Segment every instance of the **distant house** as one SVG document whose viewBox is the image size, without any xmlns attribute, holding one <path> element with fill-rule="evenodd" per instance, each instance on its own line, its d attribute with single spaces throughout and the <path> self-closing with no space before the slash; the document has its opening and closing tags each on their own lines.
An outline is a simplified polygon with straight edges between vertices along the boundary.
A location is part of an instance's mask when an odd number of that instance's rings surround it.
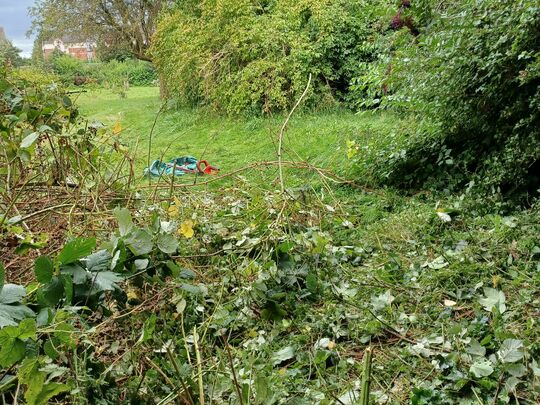
<svg viewBox="0 0 540 405">
<path fill-rule="evenodd" d="M 45 59 L 51 55 L 56 50 L 57 50 L 83 61 L 90 61 L 94 59 L 96 55 L 95 52 L 96 44 L 95 42 L 75 40 L 68 38 L 63 38 L 61 39 L 57 39 L 50 41 L 43 41 L 42 47 L 43 55 Z"/>
</svg>

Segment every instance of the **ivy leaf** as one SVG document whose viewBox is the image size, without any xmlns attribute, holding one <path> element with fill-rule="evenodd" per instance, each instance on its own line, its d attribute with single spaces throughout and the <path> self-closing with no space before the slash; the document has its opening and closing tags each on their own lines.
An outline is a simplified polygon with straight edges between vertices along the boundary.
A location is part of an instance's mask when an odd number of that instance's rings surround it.
<svg viewBox="0 0 540 405">
<path fill-rule="evenodd" d="M 383 294 L 378 295 L 380 296 L 373 296 L 371 299 L 371 303 L 374 310 L 377 311 L 384 309 L 386 306 L 391 305 L 395 298 L 391 293 L 389 289 Z"/>
<path fill-rule="evenodd" d="M 126 208 L 118 208 L 118 207 L 113 210 L 113 213 L 117 220 L 119 228 L 120 235 L 125 236 L 132 230 L 134 225 L 132 219 L 130 211 Z"/>
<path fill-rule="evenodd" d="M 485 359 L 480 359 L 478 360 L 472 364 L 469 370 L 475 377 L 480 378 L 488 376 L 492 374 L 494 370 L 489 361 Z"/>
<path fill-rule="evenodd" d="M 51 281 L 53 274 L 54 270 L 54 266 L 52 260 L 47 256 L 41 256 L 36 259 L 34 266 L 34 271 L 38 282 L 45 284 Z"/>
<path fill-rule="evenodd" d="M 68 243 L 67 243 L 61 251 L 57 259 L 60 264 L 64 265 L 72 263 L 86 256 L 90 255 L 96 246 L 96 238 L 78 238 Z"/>
<path fill-rule="evenodd" d="M 178 242 L 174 236 L 170 234 L 159 234 L 157 240 L 157 247 L 163 252 L 167 254 L 171 254 L 175 253 L 178 248 Z"/>
<path fill-rule="evenodd" d="M 490 312 L 493 312 L 493 308 L 496 308 L 500 314 L 504 313 L 506 310 L 505 300 L 506 300 L 504 292 L 491 288 L 484 288 L 485 297 L 479 299 L 479 303 L 484 307 L 484 309 Z"/>
<path fill-rule="evenodd" d="M 524 355 L 523 350 L 523 342 L 518 339 L 505 339 L 502 344 L 497 354 L 502 363 L 513 363 L 518 361 L 522 359 Z"/>
<path fill-rule="evenodd" d="M 292 346 L 288 346 L 276 352 L 274 352 L 271 359 L 274 366 L 279 364 L 284 361 L 288 360 L 294 357 L 295 353 L 295 351 L 293 347 Z"/>
</svg>

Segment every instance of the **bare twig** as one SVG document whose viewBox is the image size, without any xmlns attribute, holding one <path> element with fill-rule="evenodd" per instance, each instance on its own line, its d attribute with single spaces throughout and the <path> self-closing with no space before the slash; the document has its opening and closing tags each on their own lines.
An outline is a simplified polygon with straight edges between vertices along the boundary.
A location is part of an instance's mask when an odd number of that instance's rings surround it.
<svg viewBox="0 0 540 405">
<path fill-rule="evenodd" d="M 283 172 L 282 161 L 282 157 L 283 137 L 288 123 L 292 115 L 303 99 L 306 95 L 308 91 L 311 82 L 312 76 L 310 72 L 308 82 L 305 89 L 298 100 L 289 113 L 281 128 L 278 139 L 278 147 L 277 152 L 279 172 L 280 186 L 281 192 L 283 193 L 285 189 L 284 184 Z"/>
<path fill-rule="evenodd" d="M 237 379 L 235 370 L 233 362 L 232 354 L 230 350 L 230 347 L 228 343 L 227 337 L 224 333 L 222 336 L 226 350 L 227 355 L 231 369 L 234 385 L 237 392 L 240 405 L 243 405 L 243 399 L 241 391 L 240 386 Z"/>
</svg>

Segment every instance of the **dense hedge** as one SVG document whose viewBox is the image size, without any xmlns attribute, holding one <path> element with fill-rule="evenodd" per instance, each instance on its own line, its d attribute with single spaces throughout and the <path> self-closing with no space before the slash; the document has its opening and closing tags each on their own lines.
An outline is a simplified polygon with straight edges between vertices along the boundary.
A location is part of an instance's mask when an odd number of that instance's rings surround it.
<svg viewBox="0 0 540 405">
<path fill-rule="evenodd" d="M 375 71 L 372 83 L 387 82 L 391 91 L 382 102 L 383 106 L 415 114 L 421 122 L 417 129 L 405 131 L 410 135 L 401 134 L 388 142 L 386 152 L 381 154 L 381 150 L 358 158 L 359 164 L 365 168 L 367 162 L 378 167 L 376 178 L 384 183 L 407 188 L 433 186 L 453 190 L 468 186 L 469 190 L 478 190 L 484 195 L 528 198 L 539 193 L 540 177 L 540 7 L 537 1 L 469 0 L 440 5 L 436 0 L 421 0 L 411 11 L 416 21 L 421 22 L 420 35 L 413 40 L 396 42 L 396 37 L 391 38 L 395 45 L 385 64 L 392 69 Z"/>
<path fill-rule="evenodd" d="M 345 98 L 352 78 L 356 75 L 360 62 L 368 62 L 374 59 L 374 44 L 378 33 L 386 30 L 394 2 L 381 0 L 211 0 L 178 7 L 162 18 L 155 36 L 152 49 L 153 59 L 172 96 L 189 105 L 208 105 L 219 111 L 231 114 L 246 113 L 259 114 L 288 109 L 304 88 L 310 72 L 314 79 L 308 98 L 312 105 L 328 105 Z"/>
</svg>

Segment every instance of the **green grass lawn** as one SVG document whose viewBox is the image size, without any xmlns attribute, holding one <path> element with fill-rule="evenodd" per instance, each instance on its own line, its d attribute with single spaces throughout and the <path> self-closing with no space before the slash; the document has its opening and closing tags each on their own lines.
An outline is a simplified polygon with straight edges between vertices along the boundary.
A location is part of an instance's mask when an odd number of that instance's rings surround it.
<svg viewBox="0 0 540 405">
<path fill-rule="evenodd" d="M 166 111 L 158 117 L 153 136 L 150 160 L 161 159 L 167 160 L 177 156 L 190 155 L 206 160 L 222 169 L 224 174 L 253 162 L 275 160 L 277 137 L 285 117 L 279 116 L 268 118 L 226 118 L 202 110 L 180 109 Z M 301 112 L 293 116 L 286 131 L 284 160 L 306 160 L 316 166 L 333 170 L 342 174 L 348 171 L 349 166 L 346 155 L 346 140 L 370 137 L 371 129 L 394 125 L 397 120 L 392 116 L 379 114 L 359 116 L 345 109 L 329 112 L 310 114 Z M 158 87 L 136 87 L 130 89 L 125 100 L 107 90 L 94 90 L 82 94 L 78 100 L 82 113 L 90 118 L 111 126 L 119 122 L 123 128 L 122 137 L 136 156 L 136 169 L 141 174 L 148 161 L 148 142 L 153 123 L 161 105 Z M 301 182 L 303 174 L 297 177 Z"/>
</svg>

